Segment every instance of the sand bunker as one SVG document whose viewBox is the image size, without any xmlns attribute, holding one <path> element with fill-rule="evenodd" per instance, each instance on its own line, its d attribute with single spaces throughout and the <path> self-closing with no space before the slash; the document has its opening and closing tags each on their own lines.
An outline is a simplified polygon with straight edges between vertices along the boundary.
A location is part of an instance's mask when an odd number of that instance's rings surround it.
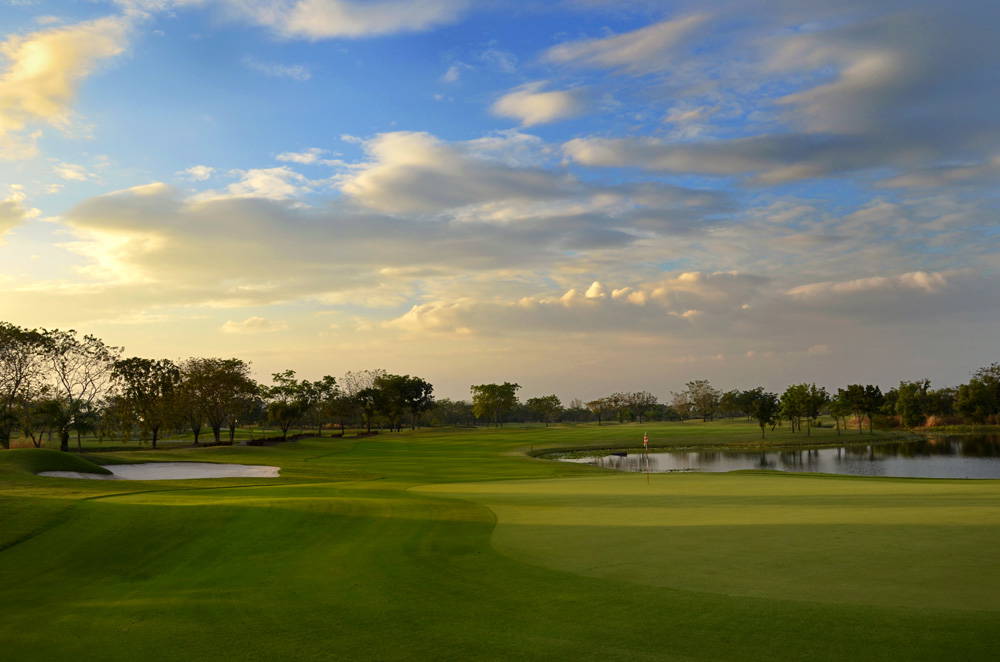
<svg viewBox="0 0 1000 662">
<path fill-rule="evenodd" d="M 184 462 L 108 465 L 104 467 L 113 472 L 111 475 L 63 471 L 42 472 L 37 475 L 43 476 L 84 479 L 107 480 L 169 480 L 215 478 L 246 477 L 274 478 L 279 476 L 280 468 L 273 466 Z"/>
</svg>

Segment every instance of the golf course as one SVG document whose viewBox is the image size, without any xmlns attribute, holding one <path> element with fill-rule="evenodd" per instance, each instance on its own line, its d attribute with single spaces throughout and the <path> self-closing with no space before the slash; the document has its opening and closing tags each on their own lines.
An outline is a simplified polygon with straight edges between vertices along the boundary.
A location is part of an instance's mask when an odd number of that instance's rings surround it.
<svg viewBox="0 0 1000 662">
<path fill-rule="evenodd" d="M 756 424 L 692 422 L 476 429 L 430 429 L 345 438 L 316 438 L 264 447 L 243 446 L 71 454 L 45 449 L 0 450 L 0 640 L 5 660 L 480 660 L 996 660 L 1000 655 L 1000 480 L 897 479 L 753 471 L 726 473 L 623 473 L 536 457 L 543 449 L 635 448 L 645 431 L 659 448 L 748 447 L 760 441 Z M 181 461 L 280 466 L 280 477 L 142 481 L 54 478 L 35 475 L 43 471 L 102 472 L 98 464 Z M 765 443 L 833 444 L 852 440 L 825 428 L 806 436 L 778 430 Z"/>
</svg>

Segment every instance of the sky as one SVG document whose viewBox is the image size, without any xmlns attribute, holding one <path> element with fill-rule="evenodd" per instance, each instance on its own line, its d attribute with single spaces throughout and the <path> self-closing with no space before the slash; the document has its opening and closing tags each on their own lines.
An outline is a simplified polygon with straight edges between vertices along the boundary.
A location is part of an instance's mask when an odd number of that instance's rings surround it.
<svg viewBox="0 0 1000 662">
<path fill-rule="evenodd" d="M 147 357 L 235 356 L 251 361 L 259 378 L 290 367 L 308 379 L 371 367 L 426 377 L 441 396 L 468 397 L 469 384 L 516 380 L 525 396 L 549 393 L 589 399 L 620 390 L 648 390 L 664 398 L 691 379 L 705 378 L 724 389 L 810 381 L 830 386 L 930 378 L 937 387 L 962 383 L 978 367 L 1000 359 L 1000 112 L 1000 3 L 965 0 L 626 1 L 620 0 L 0 0 L 0 319 L 29 327 L 75 328 Z"/>
</svg>

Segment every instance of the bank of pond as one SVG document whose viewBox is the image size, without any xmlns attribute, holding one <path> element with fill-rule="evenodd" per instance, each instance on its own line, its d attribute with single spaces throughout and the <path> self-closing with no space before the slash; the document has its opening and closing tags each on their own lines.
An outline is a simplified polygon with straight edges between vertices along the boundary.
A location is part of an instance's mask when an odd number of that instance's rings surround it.
<svg viewBox="0 0 1000 662">
<path fill-rule="evenodd" d="M 725 472 L 743 470 L 767 470 L 837 474 L 861 476 L 979 479 L 1000 479 L 1000 435 L 991 434 L 942 436 L 884 443 L 853 443 L 824 448 L 792 446 L 751 451 L 662 450 L 613 450 L 553 453 L 542 457 L 559 461 L 590 464 L 604 468 L 622 471 L 659 473 L 696 471 L 705 472 Z"/>
</svg>

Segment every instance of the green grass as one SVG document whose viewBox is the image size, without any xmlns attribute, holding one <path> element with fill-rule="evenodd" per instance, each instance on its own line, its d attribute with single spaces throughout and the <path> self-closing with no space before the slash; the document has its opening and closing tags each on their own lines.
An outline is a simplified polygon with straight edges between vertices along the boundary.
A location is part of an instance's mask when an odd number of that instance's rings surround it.
<svg viewBox="0 0 1000 662">
<path fill-rule="evenodd" d="M 1000 575 L 994 559 L 1000 544 L 1000 481 L 958 481 L 805 476 L 770 473 L 626 475 L 526 456 L 531 449 L 634 446 L 647 429 L 654 443 L 668 447 L 752 445 L 759 431 L 735 422 L 416 432 L 359 439 L 318 439 L 271 447 L 228 447 L 99 454 L 103 460 L 194 460 L 281 465 L 282 478 L 142 482 L 48 479 L 32 476 L 27 461 L 7 459 L 23 451 L 0 452 L 0 635 L 5 660 L 333 659 L 534 660 L 869 660 L 996 659 L 1000 646 Z M 836 443 L 834 430 L 814 430 L 814 443 Z M 780 429 L 768 441 L 787 445 L 798 438 Z"/>
</svg>

